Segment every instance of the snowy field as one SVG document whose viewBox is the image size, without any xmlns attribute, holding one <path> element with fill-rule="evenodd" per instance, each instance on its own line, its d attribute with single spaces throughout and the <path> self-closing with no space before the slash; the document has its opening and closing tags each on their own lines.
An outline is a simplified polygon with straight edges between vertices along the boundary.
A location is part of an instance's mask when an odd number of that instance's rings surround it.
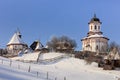
<svg viewBox="0 0 120 80">
<path fill-rule="evenodd" d="M 78 59 L 70 57 L 66 57 L 58 58 L 58 60 L 54 62 L 50 63 L 45 62 L 45 64 L 41 63 L 35 64 L 37 63 L 25 63 L 17 61 L 7 59 L 0 57 L 0 74 L 0 80 L 118 80 L 120 77 L 120 71 L 114 70 L 110 70 L 112 71 L 107 70 L 105 71 L 100 68 L 97 67 L 97 63 L 92 63 L 91 65 L 87 65 L 85 61 L 83 60 Z M 47 53 L 40 55 L 39 59 L 46 60 L 46 59 L 49 60 L 57 57 L 64 56 L 64 54 L 60 53 Z"/>
</svg>

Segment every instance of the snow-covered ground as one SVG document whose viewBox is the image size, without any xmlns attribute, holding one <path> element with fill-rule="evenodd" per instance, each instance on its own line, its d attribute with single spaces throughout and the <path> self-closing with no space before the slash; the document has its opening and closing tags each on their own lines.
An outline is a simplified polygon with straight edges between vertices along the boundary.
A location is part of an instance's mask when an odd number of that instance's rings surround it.
<svg viewBox="0 0 120 80">
<path fill-rule="evenodd" d="M 60 53 L 50 52 L 49 54 L 47 53 L 42 54 L 39 59 L 43 60 L 47 59 L 56 58 L 54 57 L 64 56 L 65 54 L 64 53 Z"/>
<path fill-rule="evenodd" d="M 39 51 L 37 52 L 26 54 L 24 54 L 21 56 L 11 58 L 12 60 L 25 61 L 37 61 L 37 60 L 39 56 L 40 52 Z"/>
<path fill-rule="evenodd" d="M 113 70 L 109 71 L 110 70 L 105 71 L 100 68 L 97 67 L 97 63 L 92 63 L 91 65 L 87 65 L 85 61 L 83 60 L 78 59 L 70 57 L 64 57 L 56 62 L 52 63 L 44 64 L 39 63 L 37 64 L 29 63 L 25 63 L 16 61 L 12 61 L 12 63 L 9 59 L 5 59 L 1 57 L 0 58 L 0 71 L 1 75 L 0 76 L 0 80 L 39 80 L 46 80 L 47 76 L 50 80 L 55 80 L 55 77 L 58 80 L 64 80 L 65 77 L 66 79 L 67 80 L 118 80 L 119 77 L 120 79 L 120 71 Z M 44 60 L 53 58 L 65 55 L 61 53 L 45 53 L 40 56 L 40 59 Z M 2 61 L 3 59 L 3 63 Z"/>
<path fill-rule="evenodd" d="M 15 66 L 19 66 L 14 64 L 19 64 L 17 62 L 13 62 L 13 65 L 12 63 L 10 67 L 10 61 L 11 60 L 0 57 L 0 62 L 1 60 L 0 65 L 0 80 L 43 80 L 45 79 L 41 79 L 37 77 L 35 77 L 37 76 L 31 73 L 28 73 L 27 69 L 26 72 L 24 69 L 20 69 L 19 67 L 19 69 Z"/>
</svg>

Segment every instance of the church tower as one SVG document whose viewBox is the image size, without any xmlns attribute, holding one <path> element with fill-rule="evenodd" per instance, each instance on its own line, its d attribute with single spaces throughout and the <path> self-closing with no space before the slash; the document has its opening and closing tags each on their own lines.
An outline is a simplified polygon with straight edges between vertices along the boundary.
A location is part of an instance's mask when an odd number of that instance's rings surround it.
<svg viewBox="0 0 120 80">
<path fill-rule="evenodd" d="M 101 52 L 106 52 L 108 44 L 108 40 L 110 40 L 106 37 L 104 37 L 102 32 L 101 31 L 101 25 L 102 23 L 99 18 L 96 17 L 96 15 L 95 13 L 93 17 L 88 24 L 89 26 L 89 32 L 88 32 L 86 37 L 82 39 L 81 38 L 82 44 L 82 49 L 83 51 L 87 51 L 98 52 L 96 51 Z"/>
<path fill-rule="evenodd" d="M 89 29 L 88 36 L 92 35 L 97 34 L 101 35 L 102 33 L 100 27 L 101 29 L 101 27 L 102 22 L 100 22 L 99 18 L 96 17 L 96 14 L 94 14 L 94 16 L 90 21 L 88 24 L 89 24 Z"/>
</svg>

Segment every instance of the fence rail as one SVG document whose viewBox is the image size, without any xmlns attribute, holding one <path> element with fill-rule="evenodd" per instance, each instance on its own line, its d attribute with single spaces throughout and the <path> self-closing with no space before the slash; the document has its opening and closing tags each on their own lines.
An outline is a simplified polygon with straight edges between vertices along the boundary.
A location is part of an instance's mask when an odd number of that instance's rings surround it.
<svg viewBox="0 0 120 80">
<path fill-rule="evenodd" d="M 39 79 L 40 78 L 40 79 L 45 79 L 45 80 L 67 80 L 66 77 L 63 77 L 63 78 L 61 77 L 61 78 L 60 77 L 57 77 L 54 74 L 52 75 L 52 72 L 49 72 L 48 71 L 46 72 L 45 70 L 43 73 L 42 71 L 37 71 L 33 68 L 33 66 L 30 65 L 27 65 L 27 66 L 23 66 L 24 64 L 27 64 L 27 63 L 19 62 L 19 61 L 13 61 L 13 60 L 4 60 L 4 59 L 0 59 L 0 63 L 1 65 L 10 66 L 11 68 L 14 68 L 14 69 L 19 69 L 19 70 L 22 70 L 28 72 L 28 73 L 32 73 L 32 75 L 34 75 L 37 78 Z M 52 59 L 48 59 L 42 62 L 46 62 L 47 61 L 47 62 L 54 61 L 65 57 L 65 56 L 60 56 Z M 60 78 L 60 79 L 59 79 Z M 61 78 L 62 78 L 62 79 Z"/>
</svg>

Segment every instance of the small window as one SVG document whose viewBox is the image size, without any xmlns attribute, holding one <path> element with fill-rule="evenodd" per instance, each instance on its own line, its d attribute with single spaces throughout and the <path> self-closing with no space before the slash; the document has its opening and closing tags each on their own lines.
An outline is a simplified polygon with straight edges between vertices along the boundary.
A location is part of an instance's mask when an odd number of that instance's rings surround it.
<svg viewBox="0 0 120 80">
<path fill-rule="evenodd" d="M 91 25 L 91 29 L 92 31 L 92 27 Z"/>
<path fill-rule="evenodd" d="M 96 50 L 98 50 L 98 44 L 96 47 Z"/>
<path fill-rule="evenodd" d="M 96 31 L 97 27 L 95 24 L 95 29 Z"/>
<path fill-rule="evenodd" d="M 98 26 L 99 31 L 100 30 L 100 26 Z"/>
<path fill-rule="evenodd" d="M 17 47 L 15 44 L 14 48 L 16 49 Z"/>
</svg>

